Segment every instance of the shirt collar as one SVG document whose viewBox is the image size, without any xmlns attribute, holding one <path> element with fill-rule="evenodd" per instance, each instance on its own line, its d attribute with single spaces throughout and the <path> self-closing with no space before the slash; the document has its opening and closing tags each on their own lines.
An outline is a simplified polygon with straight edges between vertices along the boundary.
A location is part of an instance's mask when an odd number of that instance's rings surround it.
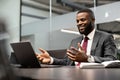
<svg viewBox="0 0 120 80">
<path fill-rule="evenodd" d="M 90 39 L 93 39 L 95 33 L 95 29 L 93 29 L 92 32 L 91 32 L 86 36 Z M 85 35 L 82 36 L 85 37 Z"/>
</svg>

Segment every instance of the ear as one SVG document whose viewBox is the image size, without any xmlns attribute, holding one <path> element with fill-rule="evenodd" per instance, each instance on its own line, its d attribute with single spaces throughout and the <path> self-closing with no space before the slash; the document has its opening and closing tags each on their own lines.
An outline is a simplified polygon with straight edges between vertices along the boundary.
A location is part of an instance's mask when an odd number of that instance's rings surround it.
<svg viewBox="0 0 120 80">
<path fill-rule="evenodd" d="M 95 19 L 92 19 L 93 24 L 95 21 Z"/>
</svg>

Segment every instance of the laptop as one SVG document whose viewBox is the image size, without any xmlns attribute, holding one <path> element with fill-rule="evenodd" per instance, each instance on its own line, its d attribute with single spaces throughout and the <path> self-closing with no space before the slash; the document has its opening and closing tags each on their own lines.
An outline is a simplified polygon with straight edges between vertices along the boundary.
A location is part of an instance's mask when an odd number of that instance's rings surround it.
<svg viewBox="0 0 120 80">
<path fill-rule="evenodd" d="M 60 67 L 62 65 L 41 65 L 41 64 L 38 60 L 36 56 L 34 51 L 30 42 L 15 42 L 17 43 L 12 43 L 10 44 L 14 52 L 16 58 L 19 64 L 20 64 L 22 68 L 39 68 L 44 67 L 45 68 L 49 68 L 54 67 L 52 68 L 56 67 Z"/>
</svg>

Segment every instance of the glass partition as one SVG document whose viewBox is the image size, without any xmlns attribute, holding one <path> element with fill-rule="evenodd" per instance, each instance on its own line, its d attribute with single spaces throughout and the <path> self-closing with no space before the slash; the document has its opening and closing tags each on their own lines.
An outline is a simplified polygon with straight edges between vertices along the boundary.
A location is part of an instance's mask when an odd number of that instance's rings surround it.
<svg viewBox="0 0 120 80">
<path fill-rule="evenodd" d="M 119 8 L 120 8 L 119 4 L 120 4 L 119 0 L 78 0 L 22 0 L 22 41 L 27 41 L 29 40 L 32 44 L 35 50 L 38 51 L 38 47 L 39 49 L 40 47 L 47 50 L 52 50 L 67 49 L 69 46 L 72 39 L 77 37 L 80 35 L 77 29 L 76 24 L 76 19 L 75 21 L 77 11 L 84 8 L 88 8 L 92 9 L 95 13 L 96 21 L 96 29 L 106 31 L 113 34 L 115 38 L 117 43 L 119 43 L 119 26 L 120 18 L 119 14 L 115 14 L 118 13 L 119 13 Z M 119 49 L 119 46 L 120 45 L 116 44 L 118 47 Z M 117 39 L 116 37 L 117 34 Z M 113 28 L 114 26 L 114 30 Z"/>
</svg>

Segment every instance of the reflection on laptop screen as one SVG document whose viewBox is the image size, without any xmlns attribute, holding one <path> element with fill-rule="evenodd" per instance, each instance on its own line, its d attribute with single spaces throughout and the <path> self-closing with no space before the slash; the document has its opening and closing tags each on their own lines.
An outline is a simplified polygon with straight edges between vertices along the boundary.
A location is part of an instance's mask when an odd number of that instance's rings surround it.
<svg viewBox="0 0 120 80">
<path fill-rule="evenodd" d="M 39 62 L 36 57 L 35 53 L 30 43 L 31 42 L 20 42 L 16 43 L 11 43 L 11 45 L 12 47 L 16 57 L 18 61 L 21 65 L 22 67 L 27 68 L 40 68 L 41 66 Z"/>
</svg>

